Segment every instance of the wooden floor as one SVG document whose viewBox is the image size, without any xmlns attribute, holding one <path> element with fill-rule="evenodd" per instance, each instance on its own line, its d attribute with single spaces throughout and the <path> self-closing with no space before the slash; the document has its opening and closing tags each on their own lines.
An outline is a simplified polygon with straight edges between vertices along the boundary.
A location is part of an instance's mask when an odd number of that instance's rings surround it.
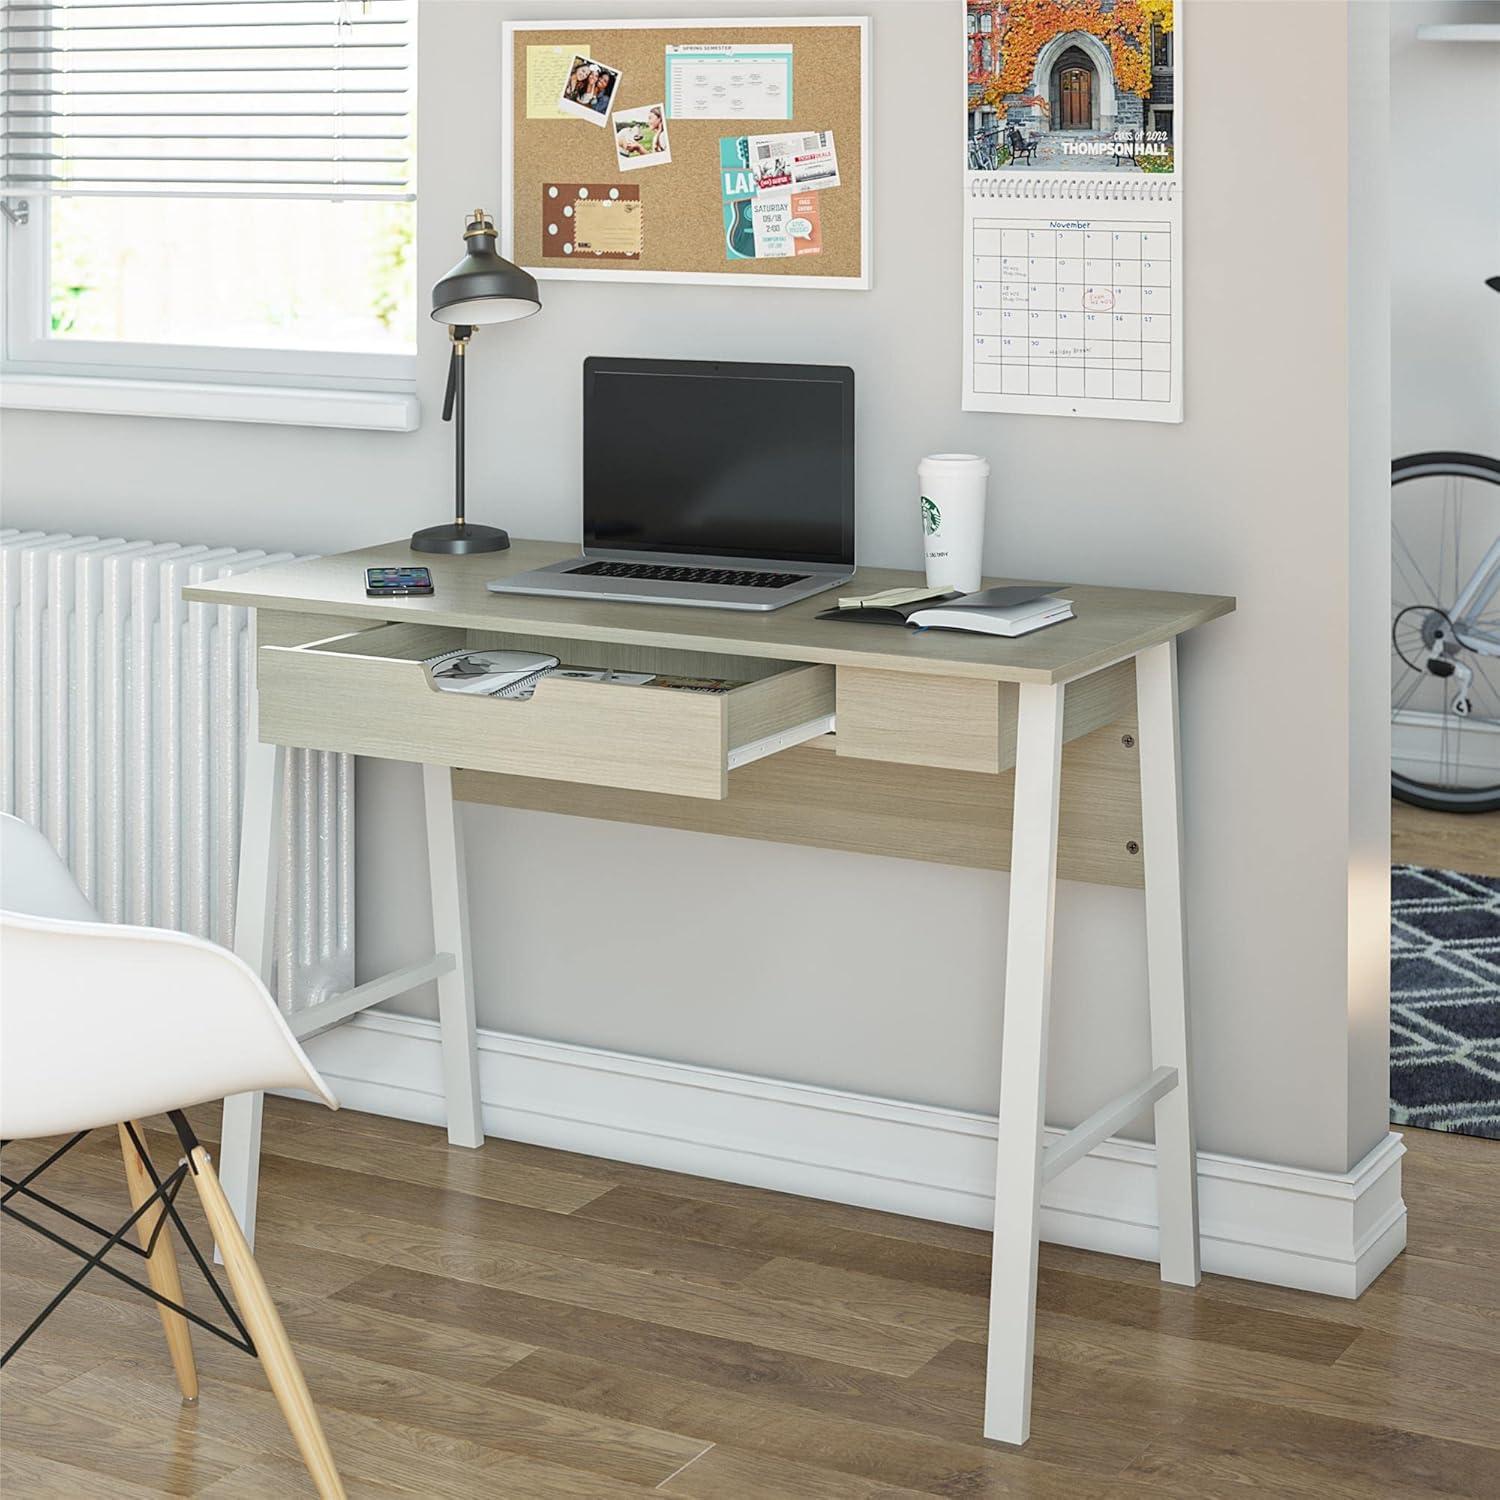
<svg viewBox="0 0 1500 1500">
<path fill-rule="evenodd" d="M 1392 863 L 1411 864 L 1500 878 L 1500 812 L 1475 815 L 1460 815 L 1430 811 L 1392 801 Z"/>
<path fill-rule="evenodd" d="M 592 1500 L 657 1492 L 690 1500 L 896 1500 L 897 1496 L 1214 1497 L 1496 1496 L 1500 1479 L 1500 1142 L 1409 1132 L 1405 1179 L 1410 1249 L 1356 1304 L 1209 1276 L 1197 1292 L 1160 1286 L 1153 1266 L 1043 1246 L 1034 1439 L 1020 1452 L 979 1439 L 988 1243 L 982 1233 L 491 1140 L 480 1152 L 449 1149 L 438 1130 L 284 1101 L 269 1101 L 259 1252 L 353 1495 Z M 227 1500 L 312 1493 L 256 1363 L 205 1335 L 195 1335 L 204 1385 L 199 1408 L 181 1409 L 154 1309 L 119 1284 L 95 1274 L 0 1376 L 4 1497 L 128 1500 L 176 1494 Z M 0 1241 L 4 1337 L 14 1337 L 76 1263 L 9 1222 Z M 112 1135 L 99 1133 L 60 1167 L 53 1186 L 76 1208 L 124 1218 L 126 1197 Z M 9 1147 L 10 1167 L 41 1159 L 41 1142 Z M 173 1140 L 153 1135 L 158 1162 L 177 1160 Z"/>
</svg>

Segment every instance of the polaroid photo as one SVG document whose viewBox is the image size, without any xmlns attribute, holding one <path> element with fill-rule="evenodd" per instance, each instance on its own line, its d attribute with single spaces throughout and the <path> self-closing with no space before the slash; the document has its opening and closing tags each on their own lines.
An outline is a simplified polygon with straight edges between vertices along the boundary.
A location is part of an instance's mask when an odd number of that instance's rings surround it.
<svg viewBox="0 0 1500 1500">
<path fill-rule="evenodd" d="M 671 163 L 671 152 L 667 129 L 664 103 L 659 103 L 647 106 L 618 109 L 611 119 L 618 167 L 622 172 Z"/>
<path fill-rule="evenodd" d="M 575 54 L 569 66 L 558 103 L 558 110 L 567 115 L 584 119 L 601 127 L 605 125 L 619 89 L 622 72 L 580 54 Z"/>
</svg>

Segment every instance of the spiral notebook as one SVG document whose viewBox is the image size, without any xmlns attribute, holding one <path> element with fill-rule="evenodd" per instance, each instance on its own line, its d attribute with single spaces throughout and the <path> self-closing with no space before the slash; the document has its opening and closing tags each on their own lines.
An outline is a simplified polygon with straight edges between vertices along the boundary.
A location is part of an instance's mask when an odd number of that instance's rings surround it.
<svg viewBox="0 0 1500 1500">
<path fill-rule="evenodd" d="M 557 656 L 527 651 L 464 648 L 444 652 L 423 660 L 433 687 L 440 691 L 476 696 L 507 697 L 528 696 L 538 680 L 560 665 Z"/>
<path fill-rule="evenodd" d="M 1044 26 L 1011 20 L 1018 11 L 969 12 L 964 240 L 963 408 L 969 410 L 1181 422 L 1183 413 L 1181 97 L 1181 22 L 1186 6 L 1118 8 L 1102 15 L 1100 35 L 1070 29 L 1062 11 Z M 987 31 L 971 24 L 979 14 L 992 23 Z"/>
</svg>

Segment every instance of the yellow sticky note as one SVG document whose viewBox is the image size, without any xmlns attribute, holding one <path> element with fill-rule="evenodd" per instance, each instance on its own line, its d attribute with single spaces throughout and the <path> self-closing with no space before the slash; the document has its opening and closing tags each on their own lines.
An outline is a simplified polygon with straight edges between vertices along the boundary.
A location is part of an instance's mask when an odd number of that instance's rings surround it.
<svg viewBox="0 0 1500 1500">
<path fill-rule="evenodd" d="M 573 56 L 589 56 L 588 42 L 578 42 L 573 44 L 530 46 L 526 47 L 526 118 L 531 119 L 565 119 L 571 117 L 557 107 Z"/>
</svg>

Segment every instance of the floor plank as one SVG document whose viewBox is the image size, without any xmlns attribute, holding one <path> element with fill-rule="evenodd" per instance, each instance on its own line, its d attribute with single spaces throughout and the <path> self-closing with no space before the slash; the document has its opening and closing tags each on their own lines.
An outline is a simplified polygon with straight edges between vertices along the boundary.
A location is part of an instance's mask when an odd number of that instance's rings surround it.
<svg viewBox="0 0 1500 1500">
<path fill-rule="evenodd" d="M 554 1263 L 558 1257 L 633 1270 L 675 1274 L 712 1283 L 735 1283 L 766 1262 L 766 1254 L 603 1221 L 581 1220 L 568 1212 L 527 1207 L 426 1184 L 387 1180 L 374 1184 L 373 1199 L 381 1218 L 504 1245 L 542 1252 L 538 1263 Z M 355 1175 L 338 1168 L 284 1160 L 278 1163 L 277 1183 L 289 1189 L 288 1198 L 336 1203 L 358 1202 L 366 1190 Z"/>
<path fill-rule="evenodd" d="M 1357 1302 L 1209 1276 L 1198 1290 L 1162 1286 L 1154 1266 L 1055 1247 L 1042 1247 L 1033 1441 L 1019 1452 L 980 1437 L 988 1243 L 979 1232 L 498 1141 L 466 1153 L 432 1128 L 268 1100 L 259 1255 L 355 1499 L 627 1500 L 653 1493 L 693 1500 L 906 1500 L 913 1495 L 1077 1500 L 1363 1500 L 1496 1495 L 1500 1441 L 1500 1143 L 1406 1131 L 1409 1251 Z M 155 1309 L 97 1272 L 0 1375 L 5 1500 L 158 1500 L 165 1495 L 231 1500 L 311 1494 L 293 1443 L 256 1362 L 201 1332 L 194 1335 L 205 1395 L 196 1411 L 180 1407 Z M 0 1230 L 0 1328 L 10 1337 L 43 1305 L 78 1262 L 8 1222 Z M 103 1222 L 123 1219 L 126 1201 L 114 1137 L 100 1133 L 57 1167 L 56 1195 Z M 160 1120 L 147 1133 L 162 1163 L 181 1153 Z M 15 1143 L 6 1165 L 41 1159 L 46 1143 Z M 191 1112 L 205 1141 L 217 1138 L 217 1109 Z M 202 1239 L 202 1214 L 187 1193 L 181 1211 Z M 189 1273 L 189 1303 L 209 1310 Z"/>
<path fill-rule="evenodd" d="M 1500 813 L 1456 814 L 1431 811 L 1392 801 L 1392 863 L 1416 865 L 1500 878 Z"/>
<path fill-rule="evenodd" d="M 786 1256 L 774 1259 L 744 1278 L 741 1284 L 788 1302 L 830 1307 L 888 1325 L 920 1331 L 946 1341 L 957 1338 L 983 1341 L 987 1324 L 987 1298 L 979 1293 L 954 1291 L 891 1277 L 828 1266 Z"/>
<path fill-rule="evenodd" d="M 468 1153 L 468 1160 L 495 1155 L 508 1171 L 521 1167 L 562 1173 L 593 1186 L 592 1198 L 616 1186 L 630 1186 L 711 1204 L 793 1213 L 805 1222 L 831 1229 L 846 1229 L 987 1255 L 989 1234 L 976 1229 L 793 1195 L 740 1184 L 603 1159 L 518 1142 L 490 1139 L 482 1153 Z M 334 1113 L 324 1111 L 307 1121 L 307 1128 L 315 1133 L 354 1133 L 381 1143 L 388 1150 L 394 1138 L 409 1149 L 437 1153 L 447 1151 L 441 1132 L 419 1125 L 345 1110 Z"/>
<path fill-rule="evenodd" d="M 886 1426 L 880 1412 L 857 1403 L 848 1409 L 860 1415 L 830 1415 L 807 1402 L 780 1399 L 756 1387 L 748 1392 L 678 1375 L 650 1373 L 603 1360 L 542 1350 L 498 1377 L 496 1384 L 546 1400 L 621 1419 L 670 1422 L 700 1437 L 790 1462 L 808 1462 L 871 1482 L 882 1482 L 936 1495 L 1029 1494 L 1053 1496 L 1102 1494 L 1130 1461 L 1145 1451 L 1144 1433 L 1125 1431 L 1105 1417 L 1085 1431 L 1059 1432 L 1044 1417 L 1025 1451 L 983 1443 L 971 1422 L 962 1440 L 929 1435 L 915 1427 Z M 1054 1457 L 1063 1451 L 1071 1455 L 1068 1463 Z"/>
<path fill-rule="evenodd" d="M 921 1492 L 877 1481 L 859 1480 L 848 1474 L 716 1445 L 658 1487 L 661 1494 L 688 1497 L 692 1500 L 741 1500 L 750 1494 L 764 1500 L 914 1500 Z"/>
<path fill-rule="evenodd" d="M 818 1264 L 910 1281 L 919 1285 L 973 1294 L 987 1293 L 989 1273 L 988 1255 L 848 1229 L 834 1229 L 805 1216 L 758 1208 L 710 1204 L 648 1189 L 618 1187 L 584 1205 L 570 1217 L 655 1230 L 693 1241 L 742 1248 L 760 1246 L 767 1255 L 790 1256 Z"/>
<path fill-rule="evenodd" d="M 1373 1409 L 1384 1424 L 1415 1434 L 1480 1444 L 1500 1452 L 1500 1404 L 1480 1402 L 1455 1404 L 1450 1387 L 1452 1366 L 1442 1376 L 1434 1349 L 1415 1340 L 1401 1340 L 1398 1356 L 1386 1335 L 1365 1332 L 1353 1347 L 1373 1340 L 1369 1354 L 1356 1360 L 1347 1355 L 1334 1364 L 1315 1365 L 1280 1354 L 1249 1351 L 1156 1330 L 1149 1331 L 1043 1309 L 1037 1314 L 1037 1348 L 1048 1358 L 1126 1374 L 1138 1379 L 1165 1379 L 1178 1384 L 1353 1420 Z M 940 1355 L 954 1384 L 966 1390 L 983 1374 L 982 1346 L 956 1342 Z M 1464 1353 L 1465 1379 L 1472 1379 L 1476 1389 L 1500 1390 L 1500 1354 L 1474 1354 Z M 1402 1366 L 1427 1378 L 1404 1380 L 1391 1377 Z"/>
<path fill-rule="evenodd" d="M 25 1496 L 29 1500 L 154 1500 L 162 1493 L 158 1490 L 130 1483 L 116 1475 L 105 1476 L 73 1464 L 53 1460 L 21 1447 L 8 1436 L 0 1452 L 0 1492 L 8 1496 Z"/>
</svg>

